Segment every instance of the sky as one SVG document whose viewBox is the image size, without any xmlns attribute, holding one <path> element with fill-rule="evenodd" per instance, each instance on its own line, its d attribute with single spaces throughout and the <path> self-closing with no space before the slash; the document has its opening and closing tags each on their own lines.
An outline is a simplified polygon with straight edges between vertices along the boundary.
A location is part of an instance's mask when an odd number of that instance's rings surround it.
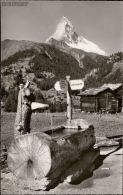
<svg viewBox="0 0 123 195">
<path fill-rule="evenodd" d="M 55 30 L 56 26 L 59 22 L 62 16 L 66 17 L 70 20 L 74 27 L 76 32 L 80 35 L 93 42 L 99 46 L 103 50 L 108 54 L 111 54 L 119 51 L 123 51 L 123 2 L 117 1 L 39 1 L 35 1 L 31 0 L 27 6 L 2 6 L 1 11 L 1 39 L 28 40 L 39 42 L 44 42 Z"/>
</svg>

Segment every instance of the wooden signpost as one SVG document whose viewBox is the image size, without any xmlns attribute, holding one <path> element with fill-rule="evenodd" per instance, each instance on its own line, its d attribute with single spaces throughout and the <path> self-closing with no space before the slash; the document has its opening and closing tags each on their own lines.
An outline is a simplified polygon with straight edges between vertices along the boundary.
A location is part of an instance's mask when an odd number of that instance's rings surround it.
<svg viewBox="0 0 123 195">
<path fill-rule="evenodd" d="M 57 91 L 66 91 L 67 95 L 67 117 L 68 121 L 71 121 L 72 117 L 72 101 L 71 94 L 71 90 L 80 90 L 84 87 L 84 83 L 82 79 L 74 80 L 70 80 L 70 76 L 66 76 L 66 80 L 57 81 L 54 86 Z"/>
<path fill-rule="evenodd" d="M 123 113 L 123 83 L 122 86 L 122 108 L 121 112 Z"/>
<path fill-rule="evenodd" d="M 67 81 L 65 80 L 59 80 L 61 81 L 57 81 L 54 86 L 54 87 L 56 90 L 57 91 L 67 91 Z"/>
<path fill-rule="evenodd" d="M 84 83 L 82 79 L 79 79 L 75 80 L 70 80 L 71 91 L 72 90 L 80 90 L 84 87 Z"/>
<path fill-rule="evenodd" d="M 72 104 L 71 91 L 70 80 L 70 76 L 66 76 L 67 84 L 67 118 L 69 122 L 71 121 L 72 117 Z"/>
</svg>

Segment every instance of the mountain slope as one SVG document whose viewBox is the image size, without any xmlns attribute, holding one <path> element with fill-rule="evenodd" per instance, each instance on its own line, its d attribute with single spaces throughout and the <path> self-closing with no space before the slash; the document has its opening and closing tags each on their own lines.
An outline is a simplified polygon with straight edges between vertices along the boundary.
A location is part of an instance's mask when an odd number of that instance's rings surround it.
<svg viewBox="0 0 123 195">
<path fill-rule="evenodd" d="M 84 36 L 79 36 L 74 30 L 74 28 L 72 24 L 66 17 L 62 17 L 59 23 L 56 28 L 55 32 L 46 40 L 46 42 L 52 44 L 50 43 L 54 40 L 62 42 L 63 45 L 64 43 L 64 46 L 69 46 L 69 47 L 78 49 L 83 50 L 87 52 L 97 53 L 98 54 L 102 55 L 106 55 L 105 51 L 99 48 L 99 46 L 83 37 Z"/>
<path fill-rule="evenodd" d="M 40 46 L 39 48 L 39 43 L 28 41 L 23 40 L 21 41 L 15 40 L 5 39 L 7 40 L 3 40 L 1 43 L 1 59 L 2 61 L 13 55 L 17 52 L 25 50 L 28 50 L 33 48 L 34 49 L 39 50 Z"/>
<path fill-rule="evenodd" d="M 123 54 L 120 52 L 116 54 L 109 57 L 96 54 L 92 53 L 88 53 L 84 51 L 72 48 L 63 47 L 64 44 L 57 47 L 56 44 L 61 44 L 62 42 L 55 41 L 55 45 L 37 43 L 28 41 L 6 40 L 2 42 L 2 60 L 2 66 L 1 70 L 2 74 L 2 82 L 4 85 L 6 87 L 13 83 L 14 83 L 14 79 L 13 75 L 17 75 L 21 69 L 24 79 L 26 80 L 27 76 L 32 80 L 34 85 L 38 83 L 38 87 L 46 83 L 50 86 L 43 87 L 46 89 L 52 87 L 54 82 L 59 79 L 65 79 L 65 75 L 70 75 L 72 79 L 84 79 L 85 83 L 85 87 L 96 86 L 100 85 L 104 82 L 114 82 L 113 79 L 115 76 L 117 71 L 121 72 L 121 76 L 123 71 L 122 69 L 123 65 L 121 60 Z M 122 76 L 118 77 L 118 82 L 122 82 Z"/>
<path fill-rule="evenodd" d="M 70 75 L 72 79 L 83 79 L 85 84 L 85 88 L 94 87 L 100 86 L 105 83 L 117 83 L 123 82 L 123 63 L 122 59 L 123 57 L 123 53 L 119 52 L 109 57 L 104 56 L 92 53 L 88 53 L 84 51 L 72 48 L 68 49 L 61 47 L 62 48 L 53 45 L 47 44 L 36 43 L 28 41 L 6 40 L 2 42 L 2 53 L 1 74 L 1 96 L 3 102 L 9 102 L 6 107 L 8 110 L 8 106 L 10 103 L 12 108 L 9 108 L 10 111 L 16 111 L 16 107 L 13 108 L 13 99 L 16 99 L 17 104 L 17 90 L 19 83 L 24 82 L 29 79 L 31 83 L 31 88 L 35 91 L 36 97 L 36 101 L 41 102 L 45 101 L 50 104 L 52 109 L 56 109 L 52 105 L 53 103 L 57 107 L 63 103 L 63 107 L 65 110 L 66 102 L 66 97 L 65 93 L 61 93 L 57 92 L 53 88 L 56 81 L 63 79 L 65 79 L 66 75 Z M 60 106 L 58 110 L 61 110 Z"/>
<path fill-rule="evenodd" d="M 5 85 L 13 85 L 13 82 L 4 82 L 11 77 L 11 80 L 14 80 L 13 76 L 18 74 L 19 71 L 21 71 L 25 80 L 26 80 L 27 75 L 31 75 L 32 79 L 39 85 L 39 83 L 43 83 L 42 85 L 44 84 L 43 80 L 47 81 L 46 80 L 50 79 L 49 86 L 51 83 L 53 88 L 53 82 L 51 82 L 51 80 L 55 82 L 55 80 L 61 79 L 65 78 L 66 75 L 70 75 L 72 79 L 73 78 L 80 78 L 84 77 L 82 69 L 78 66 L 78 63 L 75 58 L 71 56 L 71 55 L 61 51 L 53 46 L 45 44 L 33 43 L 32 41 L 28 46 L 28 42 L 20 41 L 10 41 L 9 39 L 9 48 L 6 43 L 7 41 L 2 42 L 3 48 L 2 46 L 3 52 L 3 58 L 1 70 L 2 74 L 2 83 Z M 17 48 L 16 52 L 15 48 Z M 13 55 L 10 54 L 13 53 Z"/>
</svg>

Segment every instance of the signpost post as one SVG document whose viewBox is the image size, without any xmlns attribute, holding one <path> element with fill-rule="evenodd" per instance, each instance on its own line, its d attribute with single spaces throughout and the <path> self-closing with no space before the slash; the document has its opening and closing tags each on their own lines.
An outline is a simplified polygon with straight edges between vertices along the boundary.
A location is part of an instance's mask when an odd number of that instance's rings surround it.
<svg viewBox="0 0 123 195">
<path fill-rule="evenodd" d="M 123 112 L 123 82 L 122 85 L 122 108 L 121 112 Z"/>
<path fill-rule="evenodd" d="M 67 84 L 67 118 L 69 122 L 71 121 L 72 117 L 72 102 L 71 93 L 70 80 L 70 76 L 66 76 Z"/>
<path fill-rule="evenodd" d="M 67 117 L 68 121 L 71 121 L 72 117 L 72 100 L 71 91 L 74 90 L 81 90 L 84 86 L 84 84 L 83 80 L 80 79 L 76 80 L 70 80 L 70 76 L 66 76 L 66 80 L 57 81 L 54 86 L 57 91 L 66 91 L 67 95 Z"/>
</svg>

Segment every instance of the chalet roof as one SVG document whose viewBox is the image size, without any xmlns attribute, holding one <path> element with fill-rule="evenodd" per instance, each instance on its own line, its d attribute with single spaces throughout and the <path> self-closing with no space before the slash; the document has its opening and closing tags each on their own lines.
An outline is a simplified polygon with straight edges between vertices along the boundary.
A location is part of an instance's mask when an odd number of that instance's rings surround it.
<svg viewBox="0 0 123 195">
<path fill-rule="evenodd" d="M 122 83 L 118 83 L 116 84 L 105 84 L 101 87 L 107 87 L 111 89 L 113 91 L 117 89 L 122 86 Z"/>
<path fill-rule="evenodd" d="M 108 89 L 110 90 L 110 88 L 108 87 L 100 87 L 98 88 L 91 88 L 84 91 L 79 94 L 80 95 L 85 96 L 92 95 L 93 96 L 98 94 Z"/>
</svg>

